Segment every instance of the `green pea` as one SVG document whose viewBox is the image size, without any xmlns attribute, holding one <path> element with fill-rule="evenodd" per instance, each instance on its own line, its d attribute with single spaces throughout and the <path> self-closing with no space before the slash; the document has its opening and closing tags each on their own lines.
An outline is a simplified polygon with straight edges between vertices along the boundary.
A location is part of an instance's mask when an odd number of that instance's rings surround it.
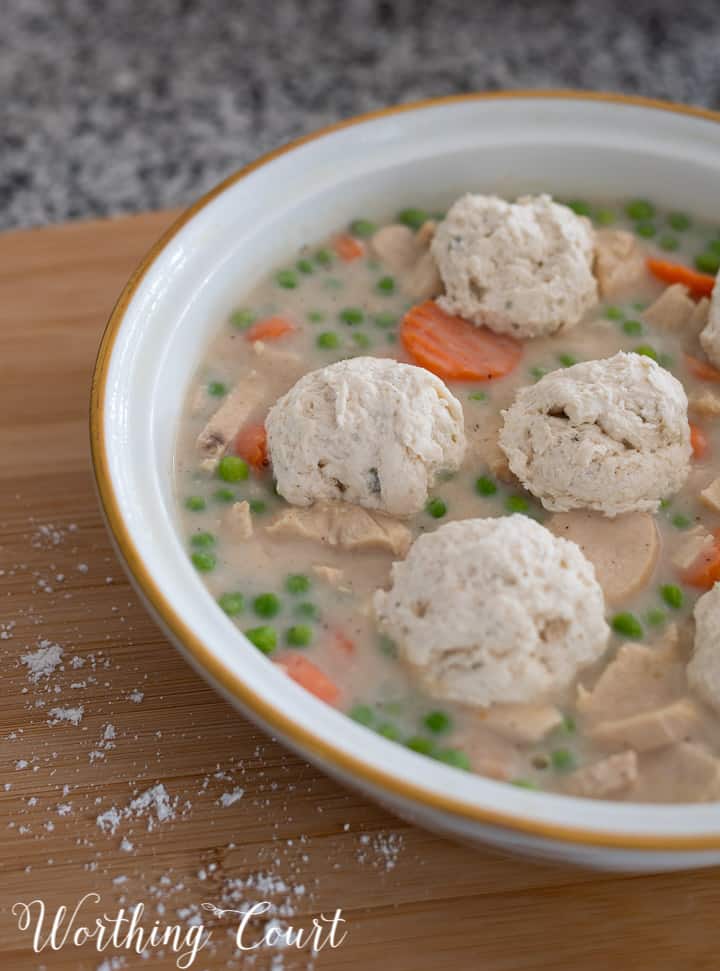
<svg viewBox="0 0 720 971">
<path fill-rule="evenodd" d="M 548 368 L 540 366 L 532 366 L 529 371 L 531 378 L 532 376 L 535 380 L 539 380 L 545 376 L 548 372 Z"/>
<path fill-rule="evenodd" d="M 338 348 L 340 341 L 338 334 L 331 331 L 320 333 L 316 340 L 316 345 L 322 349 L 334 349 Z"/>
<path fill-rule="evenodd" d="M 375 714 L 372 708 L 367 705 L 361 704 L 353 707 L 348 714 L 350 718 L 358 723 L 367 727 L 371 726 L 375 720 Z"/>
<path fill-rule="evenodd" d="M 508 513 L 527 513 L 529 509 L 529 502 L 525 497 L 518 495 L 510 495 L 505 500 L 504 507 Z"/>
<path fill-rule="evenodd" d="M 236 497 L 234 492 L 227 488 L 220 488 L 213 493 L 213 498 L 218 501 L 226 503 L 234 501 Z"/>
<path fill-rule="evenodd" d="M 389 344 L 395 344 L 397 341 L 397 335 L 393 332 L 388 332 L 386 335 L 386 342 Z"/>
<path fill-rule="evenodd" d="M 636 234 L 643 238 L 651 238 L 655 236 L 657 232 L 656 226 L 650 222 L 638 222 L 635 226 L 635 230 Z"/>
<path fill-rule="evenodd" d="M 255 321 L 256 317 L 255 313 L 249 310 L 243 309 L 239 309 L 232 312 L 230 316 L 230 323 L 235 327 L 239 329 L 244 329 L 250 326 Z"/>
<path fill-rule="evenodd" d="M 578 199 L 567 201 L 567 206 L 578 215 L 590 217 L 592 211 L 589 203 L 584 200 Z"/>
<path fill-rule="evenodd" d="M 497 484 L 488 476 L 481 476 L 476 479 L 475 488 L 478 493 L 483 496 L 491 496 L 496 494 L 498 490 Z"/>
<path fill-rule="evenodd" d="M 224 612 L 229 616 L 233 617 L 241 613 L 244 609 L 244 598 L 242 593 L 236 592 L 229 592 L 221 595 L 218 600 L 219 605 Z"/>
<path fill-rule="evenodd" d="M 360 332 L 355 332 L 351 335 L 353 341 L 356 345 L 362 349 L 366 349 L 370 347 L 372 343 L 371 339 L 369 338 L 367 334 Z"/>
<path fill-rule="evenodd" d="M 684 598 L 683 592 L 677 585 L 667 584 L 660 587 L 660 595 L 664 602 L 670 607 L 674 609 L 679 609 L 683 606 Z"/>
<path fill-rule="evenodd" d="M 333 261 L 332 253 L 328 249 L 324 248 L 317 251 L 314 258 L 317 264 L 323 267 L 329 267 Z"/>
<path fill-rule="evenodd" d="M 663 250 L 668 252 L 677 250 L 680 244 L 677 237 L 667 234 L 663 234 L 658 241 L 658 246 Z"/>
<path fill-rule="evenodd" d="M 596 211 L 594 215 L 594 220 L 598 225 L 605 226 L 612 225 L 616 220 L 616 215 L 613 210 L 601 208 Z"/>
<path fill-rule="evenodd" d="M 361 308 L 349 307 L 341 310 L 339 314 L 340 320 L 347 324 L 352 326 L 362 323 L 364 319 L 364 314 Z"/>
<path fill-rule="evenodd" d="M 275 278 L 277 285 L 286 289 L 293 289 L 297 288 L 299 282 L 296 272 L 290 269 L 285 269 L 277 272 Z"/>
<path fill-rule="evenodd" d="M 717 274 L 720 269 L 720 254 L 707 251 L 698 255 L 695 259 L 695 267 L 702 272 L 710 274 Z"/>
<path fill-rule="evenodd" d="M 396 316 L 389 312 L 383 312 L 375 315 L 373 318 L 375 325 L 381 328 L 388 328 L 392 327 L 396 324 L 397 320 Z"/>
<path fill-rule="evenodd" d="M 434 752 L 433 757 L 437 760 L 453 767 L 466 771 L 470 771 L 471 767 L 470 760 L 466 753 L 459 749 L 453 748 L 446 748 Z"/>
<path fill-rule="evenodd" d="M 389 637 L 383 634 L 379 636 L 378 646 L 381 653 L 387 657 L 396 658 L 398 652 L 396 643 Z"/>
<path fill-rule="evenodd" d="M 400 741 L 402 737 L 401 733 L 397 727 L 391 722 L 386 721 L 379 724 L 375 729 L 378 734 L 392 741 Z"/>
<path fill-rule="evenodd" d="M 447 506 L 444 500 L 438 497 L 429 499 L 426 505 L 426 512 L 432 517 L 438 519 L 446 515 L 447 511 Z"/>
<path fill-rule="evenodd" d="M 625 315 L 619 307 L 615 306 L 608 306 L 605 310 L 605 317 L 610 320 L 618 321 L 623 319 Z"/>
<path fill-rule="evenodd" d="M 551 763 L 554 769 L 559 772 L 568 772 L 575 768 L 576 764 L 576 760 L 574 754 L 569 750 L 564 748 L 560 748 L 550 752 L 550 757 Z"/>
<path fill-rule="evenodd" d="M 191 511 L 203 511 L 206 507 L 206 500 L 201 496 L 190 496 L 186 498 L 185 503 L 186 508 Z"/>
<path fill-rule="evenodd" d="M 397 220 L 401 223 L 414 230 L 418 230 L 428 219 L 428 213 L 424 210 L 417 208 L 407 208 L 400 211 L 397 215 Z"/>
<path fill-rule="evenodd" d="M 644 345 L 639 345 L 633 348 L 633 352 L 639 355 L 648 357 L 657 362 L 658 360 L 658 352 L 651 345 L 643 344 Z"/>
<path fill-rule="evenodd" d="M 641 623 L 635 615 L 629 612 L 622 612 L 613 616 L 611 623 L 612 629 L 619 635 L 635 639 L 641 639 L 644 635 L 644 631 Z"/>
<path fill-rule="evenodd" d="M 441 734 L 448 731 L 452 725 L 451 719 L 447 713 L 441 710 L 436 710 L 428 713 L 423 719 L 423 724 L 428 730 L 434 734 Z"/>
<path fill-rule="evenodd" d="M 673 229 L 680 232 L 687 230 L 691 224 L 691 220 L 687 214 L 680 212 L 673 212 L 668 214 L 667 221 L 669 226 Z"/>
<path fill-rule="evenodd" d="M 218 397 L 224 396 L 227 392 L 227 386 L 223 382 L 217 381 L 213 381 L 208 384 L 208 392 L 211 396 Z"/>
<path fill-rule="evenodd" d="M 273 593 L 264 593 L 255 597 L 253 601 L 253 609 L 259 616 L 271 618 L 277 615 L 281 609 L 281 604 L 279 598 Z"/>
<path fill-rule="evenodd" d="M 297 270 L 304 274 L 312 274 L 314 271 L 314 267 L 312 262 L 309 259 L 303 258 L 296 263 Z"/>
<path fill-rule="evenodd" d="M 566 353 L 561 353 L 557 355 L 558 362 L 564 367 L 570 367 L 577 363 L 577 359 L 573 355 Z"/>
<path fill-rule="evenodd" d="M 210 572 L 216 567 L 216 558 L 214 554 L 210 552 L 202 552 L 198 551 L 193 553 L 191 556 L 191 561 L 198 571 L 203 572 Z"/>
<path fill-rule="evenodd" d="M 394 294 L 396 286 L 394 278 L 390 276 L 384 276 L 377 282 L 376 287 L 378 292 L 384 295 L 389 295 Z"/>
<path fill-rule="evenodd" d="M 285 588 L 290 594 L 295 595 L 305 593 L 311 588 L 311 581 L 306 575 L 300 574 L 292 574 L 287 576 L 285 583 Z"/>
<path fill-rule="evenodd" d="M 720 239 L 714 239 L 709 241 L 707 245 L 707 250 L 712 253 L 716 254 L 720 254 Z"/>
<path fill-rule="evenodd" d="M 683 514 L 676 514 L 671 518 L 671 522 L 674 527 L 680 530 L 684 530 L 690 527 L 692 520 L 687 516 Z"/>
<path fill-rule="evenodd" d="M 191 543 L 195 548 L 202 549 L 206 549 L 211 547 L 215 544 L 216 540 L 215 536 L 209 532 L 201 532 L 194 534 L 191 538 Z"/>
<path fill-rule="evenodd" d="M 487 401 L 487 396 L 486 392 L 477 390 L 468 394 L 469 400 L 478 401 Z"/>
<path fill-rule="evenodd" d="M 510 784 L 514 786 L 532 791 L 538 791 L 539 789 L 538 785 L 534 781 L 527 779 L 522 778 L 512 779 Z"/>
<path fill-rule="evenodd" d="M 295 647 L 306 647 L 311 643 L 313 634 L 312 629 L 307 625 L 300 624 L 292 626 L 286 630 L 285 635 L 286 640 L 289 645 Z"/>
<path fill-rule="evenodd" d="M 307 313 L 307 318 L 310 322 L 314 323 L 318 323 L 324 321 L 326 317 L 325 313 L 321 311 L 316 310 L 312 310 Z"/>
<path fill-rule="evenodd" d="M 425 755 L 430 755 L 432 752 L 435 744 L 429 739 L 422 736 L 413 736 L 405 741 L 406 747 L 417 753 Z"/>
<path fill-rule="evenodd" d="M 267 655 L 273 652 L 277 645 L 277 634 L 274 628 L 270 626 L 264 625 L 263 626 L 247 629 L 243 632 L 250 642 L 263 653 Z"/>
<path fill-rule="evenodd" d="M 264 513 L 267 509 L 267 504 L 265 501 L 256 499 L 250 499 L 248 503 L 251 513 L 258 515 Z"/>
<path fill-rule="evenodd" d="M 625 212 L 630 219 L 637 220 L 647 220 L 653 218 L 655 214 L 655 206 L 650 202 L 643 199 L 633 199 L 625 206 Z"/>
<path fill-rule="evenodd" d="M 320 617 L 320 612 L 318 607 L 314 604 L 310 602 L 303 602 L 295 605 L 294 612 L 298 616 L 314 620 L 318 620 Z"/>
<path fill-rule="evenodd" d="M 372 236 L 376 231 L 376 224 L 366 219 L 357 219 L 352 221 L 349 228 L 352 235 L 361 238 L 366 238 Z"/>
<path fill-rule="evenodd" d="M 624 333 L 630 336 L 638 336 L 642 334 L 644 329 L 642 324 L 640 321 L 633 319 L 628 319 L 622 323 L 622 329 Z"/>
<path fill-rule="evenodd" d="M 666 614 L 661 608 L 652 608 L 646 612 L 645 619 L 647 624 L 652 627 L 657 627 L 663 624 L 666 619 Z"/>
<path fill-rule="evenodd" d="M 217 471 L 219 477 L 226 482 L 236 482 L 246 480 L 249 475 L 249 468 L 247 463 L 241 458 L 237 456 L 223 456 L 218 464 Z"/>
</svg>

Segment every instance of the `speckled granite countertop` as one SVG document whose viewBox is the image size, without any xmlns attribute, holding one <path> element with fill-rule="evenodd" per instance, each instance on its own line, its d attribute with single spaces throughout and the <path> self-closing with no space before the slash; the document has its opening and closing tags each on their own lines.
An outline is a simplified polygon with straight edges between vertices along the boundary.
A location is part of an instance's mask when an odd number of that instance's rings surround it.
<svg viewBox="0 0 720 971">
<path fill-rule="evenodd" d="M 720 5 L 714 0 L 479 0 L 188 0 L 4 0 L 0 38 L 0 229 L 185 204 L 246 161 L 290 138 L 341 117 L 392 103 L 449 93 L 485 89 L 557 86 L 620 90 L 710 106 L 720 106 Z"/>
</svg>

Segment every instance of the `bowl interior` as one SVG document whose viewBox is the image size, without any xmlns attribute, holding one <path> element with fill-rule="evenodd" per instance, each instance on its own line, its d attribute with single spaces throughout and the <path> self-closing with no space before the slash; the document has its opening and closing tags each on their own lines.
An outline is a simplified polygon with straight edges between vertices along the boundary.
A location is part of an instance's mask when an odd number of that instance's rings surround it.
<svg viewBox="0 0 720 971">
<path fill-rule="evenodd" d="M 596 199 L 642 195 L 702 216 L 704 220 L 720 219 L 720 125 L 711 119 L 629 103 L 571 98 L 517 96 L 512 98 L 459 100 L 412 108 L 349 124 L 277 155 L 233 181 L 203 204 L 159 247 L 119 304 L 105 339 L 95 386 L 96 464 L 102 498 L 120 550 L 155 609 L 197 665 L 234 700 L 311 757 L 351 776 L 415 800 L 434 802 L 471 819 L 495 814 L 522 827 L 531 821 L 598 834 L 719 834 L 716 809 L 710 806 L 644 807 L 533 794 L 447 768 L 372 734 L 306 694 L 249 645 L 217 607 L 190 564 L 177 532 L 172 480 L 173 448 L 184 394 L 210 336 L 260 275 L 282 262 L 305 243 L 317 241 L 358 214 L 381 217 L 414 203 L 440 208 L 465 191 L 494 191 L 508 196 L 544 190 L 560 197 L 587 196 Z"/>
</svg>

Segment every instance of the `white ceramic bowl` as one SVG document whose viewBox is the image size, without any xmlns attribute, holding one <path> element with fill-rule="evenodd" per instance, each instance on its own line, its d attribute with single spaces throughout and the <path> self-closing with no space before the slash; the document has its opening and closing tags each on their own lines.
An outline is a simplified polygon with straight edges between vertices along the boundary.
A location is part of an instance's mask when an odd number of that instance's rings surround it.
<svg viewBox="0 0 720 971">
<path fill-rule="evenodd" d="M 322 768 L 417 823 L 466 840 L 560 860 L 637 871 L 720 864 L 720 805 L 653 806 L 591 801 L 530 792 L 446 767 L 375 735 L 306 693 L 249 644 L 219 609 L 190 564 L 178 534 L 172 482 L 173 448 L 183 396 L 208 339 L 245 289 L 307 241 L 318 241 L 357 214 L 381 215 L 427 199 L 441 206 L 466 189 L 507 194 L 545 190 L 561 196 L 646 196 L 711 219 L 720 219 L 720 115 L 621 97 L 554 92 L 464 96 L 392 109 L 346 122 L 300 140 L 234 175 L 190 209 L 155 246 L 127 285 L 111 317 L 99 353 L 92 394 L 93 461 L 101 502 L 118 550 L 134 582 L 163 628 L 188 661 L 238 708 Z"/>
</svg>

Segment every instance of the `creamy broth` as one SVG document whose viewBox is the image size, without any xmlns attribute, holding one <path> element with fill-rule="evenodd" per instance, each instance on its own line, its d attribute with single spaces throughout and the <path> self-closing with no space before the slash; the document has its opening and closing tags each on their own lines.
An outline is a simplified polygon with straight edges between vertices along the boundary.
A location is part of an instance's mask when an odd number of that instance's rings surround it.
<svg viewBox="0 0 720 971">
<path fill-rule="evenodd" d="M 528 788 L 566 791 L 573 772 L 624 748 L 591 740 L 584 728 L 586 717 L 577 707 L 577 685 L 554 701 L 563 718 L 538 741 L 514 740 L 513 730 L 488 728 L 486 713 L 424 696 L 399 659 L 394 644 L 378 632 L 371 605 L 372 592 L 387 584 L 394 556 L 389 552 L 348 552 L 315 541 L 269 535 L 266 528 L 289 505 L 275 493 L 271 469 L 249 470 L 247 477 L 227 482 L 197 450 L 197 437 L 234 387 L 258 380 L 264 392 L 246 421 L 262 424 L 269 408 L 303 374 L 350 356 L 390 357 L 414 364 L 398 339 L 398 324 L 414 300 L 406 274 L 389 270 L 372 252 L 366 225 L 355 225 L 356 258 L 344 259 L 336 238 L 303 249 L 292 263 L 273 272 L 249 293 L 239 293 L 237 308 L 227 321 L 221 321 L 192 383 L 178 434 L 175 477 L 182 533 L 201 577 L 240 631 L 271 627 L 278 643 L 268 654 L 268 664 L 302 655 L 326 676 L 334 689 L 329 701 L 374 731 L 431 757 Z M 663 291 L 665 286 L 647 272 L 619 303 L 600 302 L 576 328 L 553 337 L 524 341 L 521 363 L 505 378 L 482 382 L 446 382 L 464 409 L 468 448 L 461 470 L 436 482 L 427 509 L 405 521 L 414 537 L 452 520 L 524 513 L 547 525 L 553 515 L 505 471 L 496 441 L 501 411 L 509 406 L 518 388 L 559 367 L 635 349 L 652 355 L 682 382 L 690 398 L 714 387 L 690 373 L 685 354 L 704 360 L 696 334 L 657 328 L 642 320 L 642 313 Z M 686 485 L 654 515 L 661 542 L 661 556 L 639 589 L 607 607 L 608 620 L 616 627 L 602 662 L 580 674 L 579 682 L 589 690 L 627 640 L 660 651 L 677 628 L 677 677 L 682 680 L 693 637 L 692 607 L 701 590 L 682 582 L 674 559 L 698 523 L 714 531 L 720 520 L 697 496 L 719 473 L 720 435 L 711 418 L 691 410 L 689 419 L 708 438 L 705 455 L 695 458 Z M 700 253 L 711 269 L 714 230 L 658 210 L 644 219 L 628 219 L 624 202 L 587 207 L 597 224 L 635 231 L 647 253 L 692 266 Z M 663 762 L 663 748 L 639 754 L 639 779 L 614 797 L 666 801 L 706 798 L 676 780 L 672 761 Z M 699 716 L 681 737 L 720 755 L 720 718 L 698 701 Z M 251 326 L 274 315 L 291 320 L 296 329 L 272 341 L 248 341 Z M 239 539 L 235 503 L 248 500 L 253 535 Z M 678 684 L 677 697 L 692 695 L 684 683 Z M 423 220 L 405 215 L 416 229 Z"/>
</svg>

